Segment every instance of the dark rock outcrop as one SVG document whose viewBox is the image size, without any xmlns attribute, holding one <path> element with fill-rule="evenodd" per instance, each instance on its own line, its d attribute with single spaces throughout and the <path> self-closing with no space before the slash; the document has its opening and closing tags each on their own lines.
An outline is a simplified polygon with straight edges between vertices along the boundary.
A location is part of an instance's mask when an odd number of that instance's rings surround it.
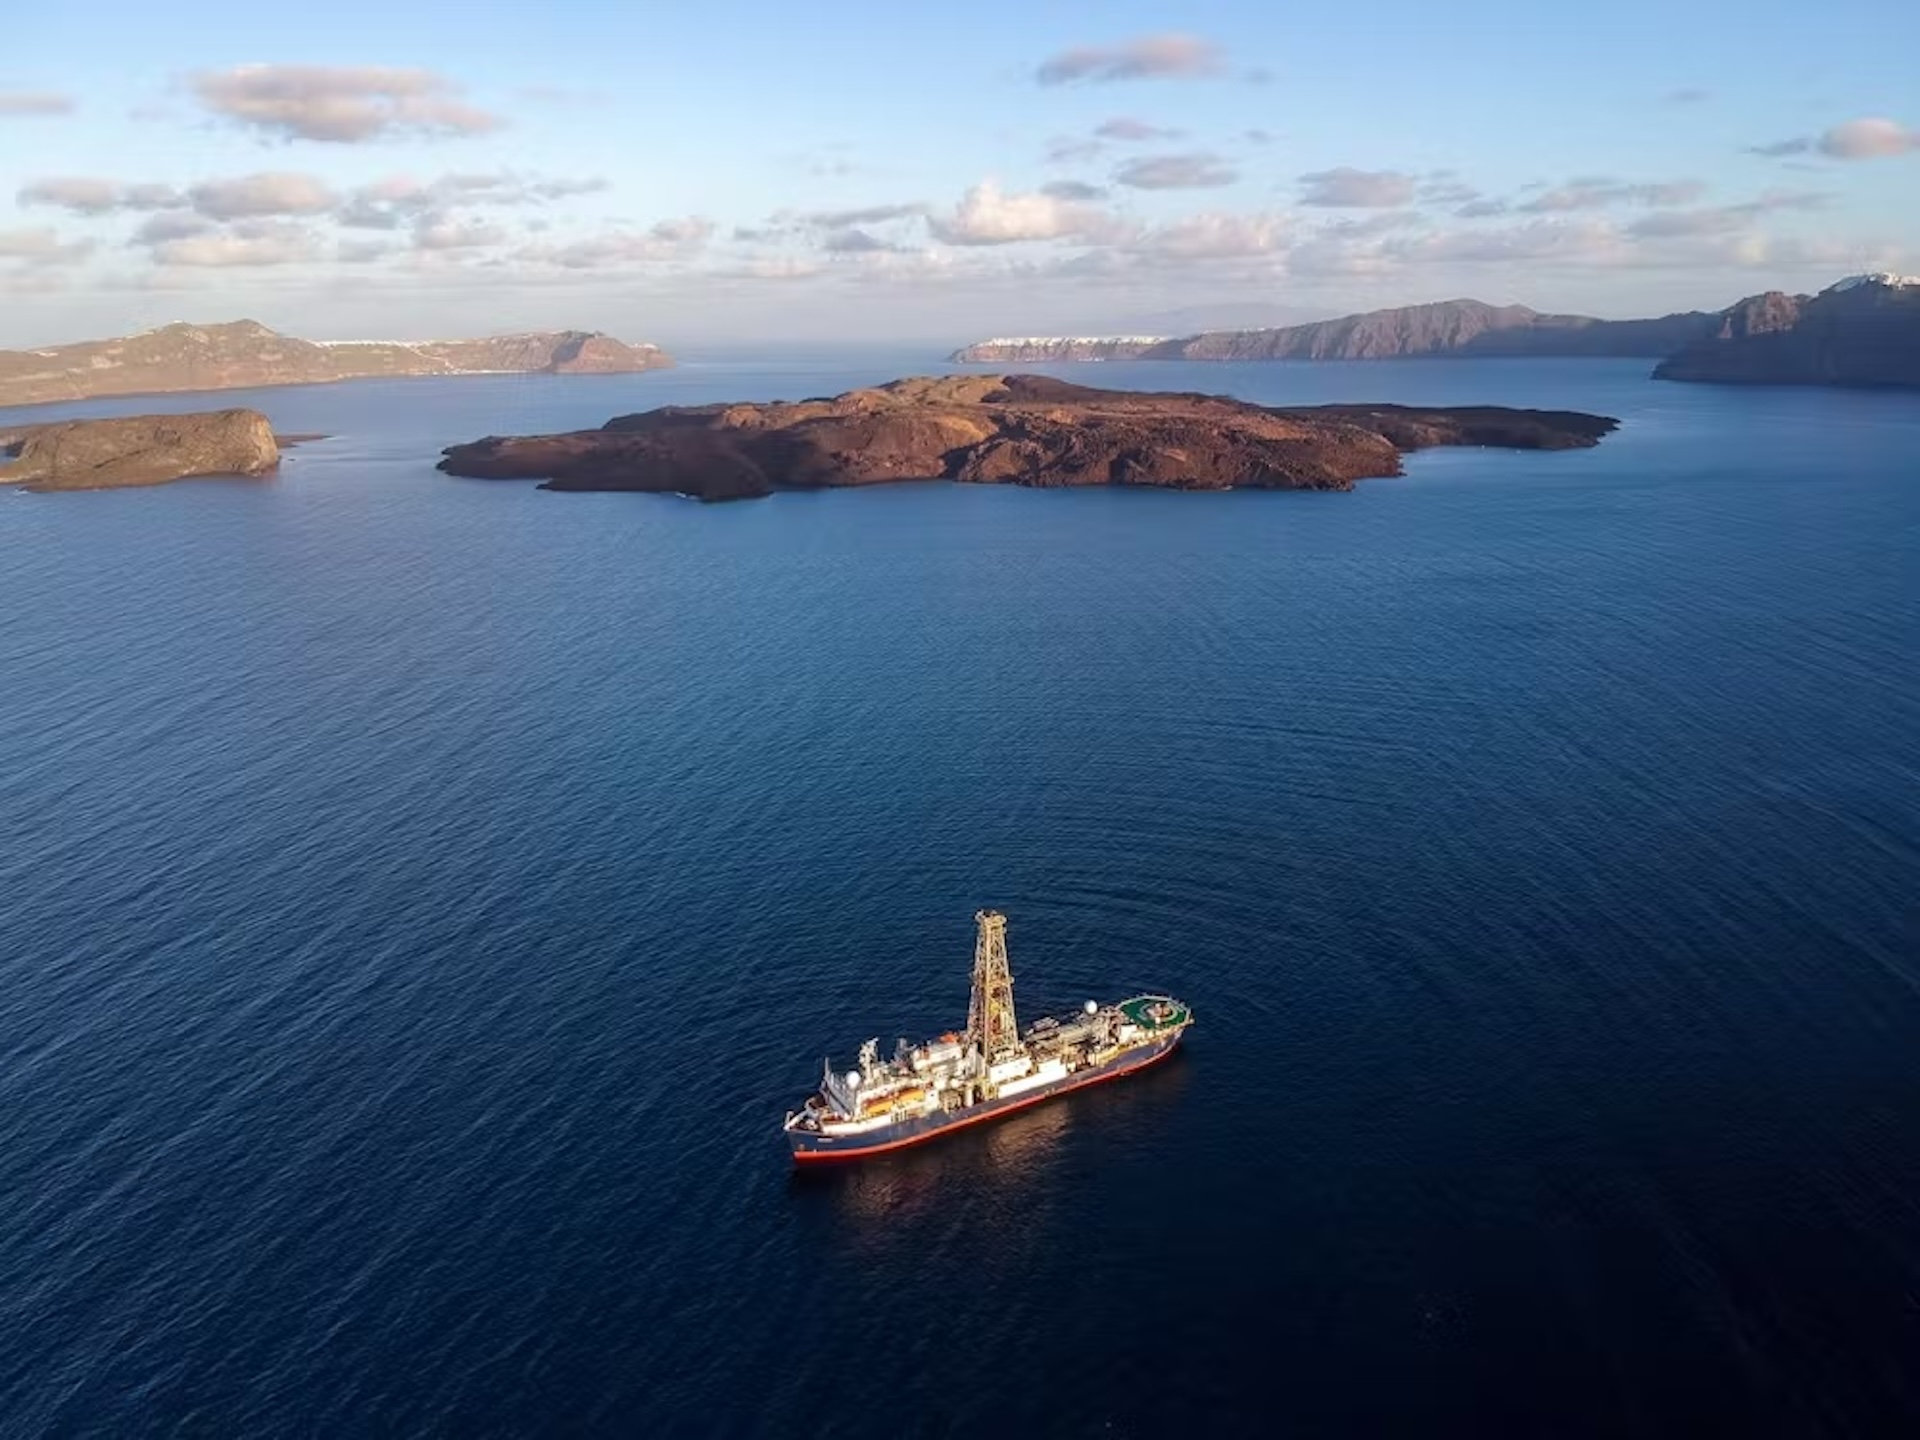
<svg viewBox="0 0 1920 1440">
<path fill-rule="evenodd" d="M 1646 320 L 1608 321 L 1585 316 L 1544 314 L 1523 306 L 1494 306 L 1475 300 L 1463 299 L 1355 314 L 1321 322 L 1278 328 L 1212 331 L 1157 343 L 1131 342 L 1126 353 L 1095 355 L 1066 350 L 1049 354 L 1046 345 L 1070 346 L 1078 342 L 983 342 L 954 353 L 953 361 L 1073 360 L 1090 358 L 1213 361 L 1280 360 L 1356 360 L 1419 357 L 1484 358 L 1498 356 L 1577 357 L 1663 356 L 1714 331 L 1718 315 L 1692 311 Z"/>
<path fill-rule="evenodd" d="M 279 462 L 280 450 L 267 417 L 247 408 L 177 415 L 152 415 L 58 422 L 0 432 L 0 456 L 14 456 L 12 463 L 0 464 L 0 484 L 42 491 L 148 486 L 196 476 L 257 476 L 273 470 Z"/>
<path fill-rule="evenodd" d="M 612 420 L 600 430 L 527 437 L 492 437 L 446 449 L 440 470 L 482 478 L 540 478 L 554 490 L 626 490 L 681 493 L 707 500 L 747 498 L 787 489 L 933 479 L 1042 486 L 1116 484 L 1188 489 L 1266 488 L 1346 490 L 1363 478 L 1401 474 L 1401 452 L 1436 445 L 1488 445 L 1549 449 L 1592 446 L 1618 425 L 1608 417 L 1492 407 L 1427 410 L 1393 406 L 1261 407 L 1222 397 L 1097 390 L 1038 375 L 909 378 L 835 397 L 787 403 L 668 407 Z"/>
<path fill-rule="evenodd" d="M 1742 300 L 1724 312 L 1713 334 L 1685 347 L 1655 368 L 1655 379 L 1740 384 L 1768 384 L 1920 388 L 1920 284 L 1889 282 L 1866 276 L 1809 297 L 1770 292 Z"/>
<path fill-rule="evenodd" d="M 56 402 L 100 396 L 212 390 L 330 382 L 351 379 L 487 373 L 625 373 L 668 367 L 673 361 L 655 345 L 629 345 L 597 332 L 545 332 L 470 340 L 411 342 L 312 342 L 286 336 L 249 320 L 208 326 L 175 324 L 129 337 L 26 351 L 0 351 L 0 406 Z"/>
</svg>

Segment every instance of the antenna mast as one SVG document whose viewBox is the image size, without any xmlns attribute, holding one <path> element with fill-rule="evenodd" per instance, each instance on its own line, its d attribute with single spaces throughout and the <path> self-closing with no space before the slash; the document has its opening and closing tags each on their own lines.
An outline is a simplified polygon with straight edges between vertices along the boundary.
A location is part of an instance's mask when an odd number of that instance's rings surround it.
<svg viewBox="0 0 1920 1440">
<path fill-rule="evenodd" d="M 1006 917 L 1000 912 L 982 909 L 975 917 L 978 928 L 968 1026 L 970 1039 L 979 1049 L 984 1064 L 988 1066 L 1025 1051 L 1019 1037 L 1012 993 L 1013 981 L 1010 971 L 1005 940 Z"/>
</svg>

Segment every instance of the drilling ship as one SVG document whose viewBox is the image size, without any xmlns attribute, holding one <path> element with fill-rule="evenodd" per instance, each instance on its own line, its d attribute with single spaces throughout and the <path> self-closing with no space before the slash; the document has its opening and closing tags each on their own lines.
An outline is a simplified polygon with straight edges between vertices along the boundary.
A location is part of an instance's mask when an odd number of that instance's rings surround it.
<svg viewBox="0 0 1920 1440">
<path fill-rule="evenodd" d="M 1040 1019 L 1022 1031 L 1017 1022 L 1005 939 L 1006 917 L 995 910 L 976 913 L 977 937 L 967 1029 L 915 1045 L 902 1038 L 890 1060 L 881 1058 L 877 1038 L 860 1046 L 857 1067 L 839 1073 L 828 1060 L 818 1090 L 785 1119 L 783 1127 L 796 1162 L 809 1163 L 862 1158 L 922 1143 L 962 1127 L 995 1119 L 1081 1087 L 1140 1071 L 1171 1054 L 1194 1019 L 1188 1006 L 1166 995 L 1146 994 L 1104 1006 L 1090 1000 L 1078 1014 Z"/>
</svg>

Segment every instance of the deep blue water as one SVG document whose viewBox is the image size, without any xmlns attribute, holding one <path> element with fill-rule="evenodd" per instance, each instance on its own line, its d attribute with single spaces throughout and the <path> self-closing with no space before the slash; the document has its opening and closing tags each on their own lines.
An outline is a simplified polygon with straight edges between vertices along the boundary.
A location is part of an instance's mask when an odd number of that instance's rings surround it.
<svg viewBox="0 0 1920 1440">
<path fill-rule="evenodd" d="M 1920 1417 L 1920 399 L 1652 385 L 1634 362 L 1095 368 L 1075 378 L 1289 399 L 1580 405 L 1628 421 L 1597 451 L 1552 455 L 1441 451 L 1351 494 L 1192 495 L 921 486 L 797 495 L 726 507 L 439 477 L 437 447 L 484 433 L 583 424 L 661 401 L 823 393 L 925 366 L 883 355 L 816 365 L 710 365 L 637 378 L 370 383 L 218 397 L 336 437 L 295 451 L 276 480 L 0 500 L 0 1434 L 667 1434 L 1907 1435 Z M 776 1128 L 830 1053 L 963 1020 L 975 908 L 1001 906 L 1028 1011 L 1161 986 L 1191 1001 L 1201 1022 L 1173 1065 L 851 1173 L 793 1177 Z M 85 413 L 206 406 L 205 396 L 63 407 Z"/>
</svg>

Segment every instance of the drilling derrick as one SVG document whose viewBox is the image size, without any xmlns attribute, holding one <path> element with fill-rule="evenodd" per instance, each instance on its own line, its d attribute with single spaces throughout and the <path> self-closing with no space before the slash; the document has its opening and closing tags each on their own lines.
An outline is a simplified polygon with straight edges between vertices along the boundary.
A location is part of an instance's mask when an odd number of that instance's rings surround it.
<svg viewBox="0 0 1920 1440">
<path fill-rule="evenodd" d="M 968 1026 L 969 1039 L 978 1047 L 983 1063 L 988 1066 L 1024 1053 L 1017 1026 L 1005 939 L 1006 917 L 998 911 L 982 910 L 975 915 L 978 928 Z"/>
</svg>

